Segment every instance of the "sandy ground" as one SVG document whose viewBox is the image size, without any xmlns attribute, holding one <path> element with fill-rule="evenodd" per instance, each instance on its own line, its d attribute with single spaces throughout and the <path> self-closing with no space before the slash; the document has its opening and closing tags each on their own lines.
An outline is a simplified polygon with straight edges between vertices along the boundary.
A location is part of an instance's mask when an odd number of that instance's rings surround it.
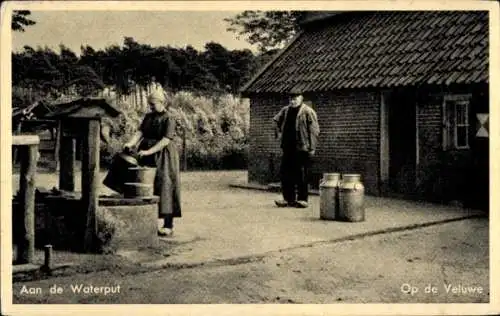
<svg viewBox="0 0 500 316">
<path fill-rule="evenodd" d="M 13 289 L 14 303 L 92 303 L 107 304 L 111 303 L 158 304 L 197 303 L 424 303 L 458 303 L 489 302 L 489 272 L 488 219 L 471 219 L 402 232 L 374 236 L 352 241 L 317 245 L 272 253 L 263 257 L 255 257 L 247 263 L 235 263 L 179 269 L 165 269 L 136 274 L 129 274 L 119 271 L 97 272 L 24 283 L 15 283 Z M 81 285 L 98 287 L 102 286 L 119 293 L 101 294 L 74 293 L 71 287 Z M 475 293 L 453 293 L 453 288 L 461 286 L 470 290 L 475 289 Z M 49 288 L 55 284 L 63 289 L 62 294 L 49 294 Z M 436 293 L 424 293 L 428 284 L 436 288 Z M 30 291 L 40 288 L 41 293 L 34 294 L 20 293 L 24 289 Z M 483 294 L 478 294 L 480 286 Z"/>
</svg>

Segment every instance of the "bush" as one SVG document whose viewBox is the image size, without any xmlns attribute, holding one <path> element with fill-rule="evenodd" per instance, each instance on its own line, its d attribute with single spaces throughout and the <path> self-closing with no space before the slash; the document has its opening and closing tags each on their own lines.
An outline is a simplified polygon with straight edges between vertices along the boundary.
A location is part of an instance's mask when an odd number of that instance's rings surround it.
<svg viewBox="0 0 500 316">
<path fill-rule="evenodd" d="M 248 155 L 247 150 L 247 144 L 242 142 L 236 142 L 229 134 L 217 137 L 206 137 L 186 143 L 186 156 L 187 164 L 189 169 L 213 170 L 228 169 L 245 169 L 247 166 L 247 159 Z"/>
<path fill-rule="evenodd" d="M 177 123 L 176 134 L 176 140 L 181 155 L 183 148 L 183 136 L 186 140 L 186 157 L 188 169 L 214 170 L 219 169 L 246 169 L 248 159 L 248 147 L 247 142 L 249 127 L 249 102 L 229 94 L 215 97 L 197 96 L 189 92 L 182 91 L 168 96 L 170 113 Z M 130 139 L 137 129 L 145 113 L 139 111 L 122 102 L 116 105 L 124 113 L 115 119 L 107 119 L 105 123 L 110 127 L 110 142 L 102 147 L 102 159 L 103 163 L 109 163 L 114 154 L 121 150 L 124 143 Z"/>
<path fill-rule="evenodd" d="M 144 113 L 139 110 L 135 109 L 125 102 L 117 102 L 111 99 L 111 103 L 123 112 L 116 118 L 105 117 L 102 122 L 103 128 L 109 128 L 109 136 L 108 143 L 101 142 L 101 160 L 103 165 L 108 165 L 111 161 L 114 155 L 122 150 L 123 146 L 133 135 L 140 125 Z"/>
<path fill-rule="evenodd" d="M 177 123 L 177 134 L 175 140 L 178 144 L 179 154 L 183 153 L 183 140 L 184 134 L 186 139 L 186 159 L 188 169 L 246 169 L 248 160 L 249 108 L 249 101 L 230 94 L 215 95 L 211 96 L 203 95 L 197 95 L 191 92 L 181 91 L 174 94 L 167 95 L 170 113 Z M 107 142 L 101 142 L 101 166 L 109 166 L 115 154 L 121 151 L 124 143 L 130 139 L 138 128 L 145 114 L 143 110 L 114 97 L 107 100 L 122 112 L 119 117 L 115 118 L 104 117 L 102 123 L 103 134 L 108 134 Z M 25 106 L 36 100 L 50 103 L 55 100 L 54 95 L 33 91 L 29 96 L 25 90 L 17 88 L 13 90 L 13 106 Z"/>
</svg>

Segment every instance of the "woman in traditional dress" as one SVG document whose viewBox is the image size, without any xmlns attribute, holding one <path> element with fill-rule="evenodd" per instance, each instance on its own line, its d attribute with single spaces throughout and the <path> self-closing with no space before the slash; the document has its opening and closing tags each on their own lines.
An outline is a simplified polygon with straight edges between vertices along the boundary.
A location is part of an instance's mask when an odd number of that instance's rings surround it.
<svg viewBox="0 0 500 316">
<path fill-rule="evenodd" d="M 158 231 L 159 236 L 171 236 L 173 233 L 173 218 L 181 216 L 180 191 L 180 177 L 179 158 L 176 146 L 174 142 L 175 126 L 175 122 L 169 115 L 166 108 L 166 99 L 164 94 L 160 91 L 155 91 L 148 96 L 148 103 L 151 109 L 150 113 L 146 114 L 141 124 L 139 129 L 129 142 L 124 145 L 125 149 L 130 149 L 134 148 L 139 144 L 137 156 L 140 165 L 154 167 L 156 167 L 156 171 L 154 183 L 154 194 L 160 197 L 159 208 L 159 218 L 164 220 Z"/>
</svg>

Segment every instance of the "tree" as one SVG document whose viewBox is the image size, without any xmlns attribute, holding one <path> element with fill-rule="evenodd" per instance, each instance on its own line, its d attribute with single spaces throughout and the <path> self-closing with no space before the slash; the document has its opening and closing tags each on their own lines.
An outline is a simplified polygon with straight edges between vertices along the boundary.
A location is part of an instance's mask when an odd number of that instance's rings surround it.
<svg viewBox="0 0 500 316">
<path fill-rule="evenodd" d="M 137 42 L 132 37 L 126 37 L 122 46 L 114 45 L 97 50 L 88 45 L 80 46 L 81 55 L 77 56 L 72 50 L 61 44 L 58 53 L 46 47 L 33 49 L 27 45 L 22 52 L 12 53 L 13 85 L 20 88 L 46 93 L 56 93 L 90 95 L 97 93 L 105 86 L 114 88 L 119 97 L 137 92 L 141 103 L 144 98 L 142 94 L 147 91 L 153 81 L 159 83 L 167 90 L 173 92 L 185 90 L 204 94 L 230 92 L 236 93 L 241 86 L 250 78 L 261 63 L 263 54 L 257 58 L 250 50 L 229 50 L 217 43 L 210 42 L 205 45 L 204 51 L 198 51 L 191 46 L 176 48 L 168 46 L 155 47 Z"/>
<path fill-rule="evenodd" d="M 214 42 L 210 42 L 205 45 L 205 51 L 203 54 L 204 59 L 209 72 L 216 78 L 219 83 L 220 87 L 225 90 L 225 88 L 228 84 L 229 76 L 230 78 L 231 65 L 230 52 L 226 48 L 219 44 Z"/>
<path fill-rule="evenodd" d="M 28 18 L 29 15 L 31 15 L 31 12 L 26 10 L 22 10 L 18 11 L 14 11 L 13 14 L 12 18 L 11 29 L 14 31 L 18 31 L 23 32 L 25 31 L 25 27 L 28 26 L 36 24 L 36 22 Z"/>
<path fill-rule="evenodd" d="M 62 84 L 60 88 L 66 90 L 64 92 L 68 93 L 68 89 L 71 87 L 70 82 L 76 79 L 73 73 L 75 67 L 78 62 L 78 58 L 75 53 L 71 51 L 72 50 L 62 44 L 59 45 L 60 51 L 58 65 L 56 66 L 58 70 L 62 73 L 63 80 Z"/>
<path fill-rule="evenodd" d="M 231 25 L 226 30 L 236 33 L 238 38 L 242 36 L 247 36 L 246 40 L 251 44 L 257 44 L 258 48 L 260 52 L 266 52 L 269 50 L 280 48 L 293 37 L 300 28 L 299 21 L 304 15 L 305 11 L 245 11 L 231 18 L 223 19 Z"/>
<path fill-rule="evenodd" d="M 38 47 L 36 50 L 26 45 L 22 52 L 12 54 L 13 85 L 22 88 L 31 88 L 46 94 L 50 94 L 57 96 L 61 93 L 70 94 L 75 92 L 83 96 L 91 95 L 104 87 L 103 83 L 100 77 L 91 66 L 82 64 L 76 54 L 64 45 L 60 45 L 60 54 L 46 47 L 44 48 Z"/>
<path fill-rule="evenodd" d="M 232 71 L 230 79 L 231 91 L 233 93 L 237 93 L 239 89 L 247 82 L 248 82 L 255 73 L 259 68 L 259 59 L 255 57 L 253 53 L 250 50 L 247 49 L 243 50 L 235 50 L 231 51 L 231 63 Z"/>
<path fill-rule="evenodd" d="M 110 84 L 115 86 L 119 95 L 125 95 L 129 93 L 132 87 L 131 84 L 131 65 L 127 63 L 126 57 L 123 50 L 117 45 L 113 45 L 105 48 L 103 59 L 102 61 L 104 66 L 105 72 L 104 76 L 105 78 L 105 83 Z"/>
<path fill-rule="evenodd" d="M 84 65 L 76 65 L 72 70 L 73 79 L 67 83 L 69 87 L 74 87 L 79 96 L 91 96 L 104 88 L 104 84 L 101 79 L 91 67 Z"/>
</svg>

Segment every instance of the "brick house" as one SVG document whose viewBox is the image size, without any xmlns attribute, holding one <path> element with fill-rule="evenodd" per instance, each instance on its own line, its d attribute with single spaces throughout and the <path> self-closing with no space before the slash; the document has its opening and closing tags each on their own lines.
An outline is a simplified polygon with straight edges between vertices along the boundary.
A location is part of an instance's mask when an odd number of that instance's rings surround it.
<svg viewBox="0 0 500 316">
<path fill-rule="evenodd" d="M 287 93 L 294 89 L 302 91 L 306 100 L 317 112 L 321 129 L 318 149 L 312 165 L 311 184 L 316 188 L 323 172 L 353 172 L 361 174 L 368 194 L 372 195 L 422 199 L 441 202 L 460 201 L 467 206 L 487 207 L 489 174 L 488 168 L 489 138 L 477 129 L 481 126 L 477 114 L 489 114 L 489 46 L 488 11 L 405 11 L 367 12 L 309 12 L 302 23 L 302 30 L 285 48 L 242 88 L 242 95 L 250 99 L 250 157 L 248 181 L 264 184 L 279 181 L 280 150 L 278 142 L 274 139 L 272 117 L 283 106 L 287 104 Z"/>
</svg>

